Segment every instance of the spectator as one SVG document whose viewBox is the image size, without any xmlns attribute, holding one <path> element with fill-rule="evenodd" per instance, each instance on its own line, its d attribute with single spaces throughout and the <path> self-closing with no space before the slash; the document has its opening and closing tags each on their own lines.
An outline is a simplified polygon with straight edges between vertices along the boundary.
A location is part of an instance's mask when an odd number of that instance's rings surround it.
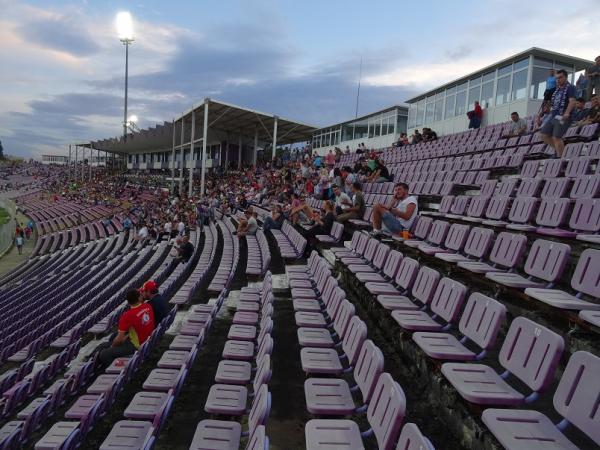
<svg viewBox="0 0 600 450">
<path fill-rule="evenodd" d="M 575 107 L 572 113 L 571 120 L 577 124 L 583 121 L 587 118 L 589 113 L 589 109 L 585 107 L 585 98 L 580 97 L 575 100 Z"/>
<path fill-rule="evenodd" d="M 166 220 L 163 226 L 163 232 L 166 236 L 168 241 L 172 236 L 171 235 L 173 230 L 172 227 L 172 223 L 170 220 Z"/>
<path fill-rule="evenodd" d="M 19 233 L 16 235 L 15 242 L 18 252 L 19 255 L 22 255 L 22 250 L 24 241 L 23 236 Z"/>
<path fill-rule="evenodd" d="M 124 230 L 128 232 L 131 228 L 132 226 L 132 222 L 128 215 L 123 220 L 122 224 L 124 228 Z"/>
<path fill-rule="evenodd" d="M 519 114 L 516 112 L 511 112 L 511 119 L 512 123 L 510 125 L 508 134 L 506 134 L 502 137 L 507 138 L 520 136 L 526 132 L 527 128 L 527 124 L 525 120 L 519 117 Z"/>
<path fill-rule="evenodd" d="M 556 86 L 556 80 L 555 71 L 554 69 L 550 69 L 548 78 L 546 80 L 546 88 L 544 92 L 544 101 L 550 101 L 554 92 L 555 92 Z"/>
<path fill-rule="evenodd" d="M 552 119 L 551 111 L 551 107 L 549 102 L 544 102 L 540 110 L 536 116 L 535 129 L 537 130 L 541 128 L 546 122 Z"/>
<path fill-rule="evenodd" d="M 423 137 L 419 131 L 418 129 L 415 129 L 413 134 L 411 137 L 411 144 L 416 144 L 420 143 L 423 139 Z"/>
<path fill-rule="evenodd" d="M 587 94 L 587 99 L 589 100 L 593 97 L 594 93 L 599 96 L 600 92 L 600 56 L 595 57 L 595 64 L 588 67 L 586 71 L 586 75 L 588 79 Z"/>
<path fill-rule="evenodd" d="M 323 214 L 314 213 L 312 218 L 315 223 L 315 225 L 309 229 L 301 232 L 308 239 L 312 241 L 317 235 L 329 235 L 331 231 L 334 221 L 335 223 L 334 207 L 333 203 L 327 199 L 323 204 Z"/>
<path fill-rule="evenodd" d="M 263 225 L 263 230 L 266 232 L 272 229 L 280 230 L 283 224 L 285 219 L 281 207 L 278 205 L 272 205 L 271 216 L 267 216 L 264 220 Z"/>
<path fill-rule="evenodd" d="M 181 245 L 177 249 L 178 255 L 180 262 L 186 262 L 192 257 L 194 250 L 193 244 L 189 242 L 189 237 L 186 235 L 181 238 Z"/>
<path fill-rule="evenodd" d="M 381 160 L 377 159 L 375 162 L 375 169 L 369 177 L 367 182 L 376 183 L 381 183 L 388 182 L 390 177 L 389 172 L 387 168 Z"/>
<path fill-rule="evenodd" d="M 238 237 L 242 237 L 248 235 L 255 235 L 258 228 L 258 225 L 256 219 L 253 214 L 253 212 L 250 208 L 245 211 L 245 215 L 246 219 L 241 219 L 238 226 L 237 233 Z"/>
<path fill-rule="evenodd" d="M 347 209 L 352 206 L 352 201 L 350 197 L 344 191 L 343 193 L 341 189 L 338 185 L 333 185 L 333 191 L 335 198 L 335 211 L 337 215 L 341 214 Z"/>
<path fill-rule="evenodd" d="M 168 314 L 170 309 L 169 305 L 159 292 L 157 282 L 150 280 L 144 283 L 140 291 L 145 302 L 151 306 L 153 311 L 155 326 L 159 325 Z"/>
<path fill-rule="evenodd" d="M 148 239 L 149 235 L 149 231 L 146 225 L 144 224 L 142 224 L 142 226 L 138 232 L 136 237 L 134 238 L 139 241 L 144 241 L 144 242 Z"/>
<path fill-rule="evenodd" d="M 423 132 L 422 137 L 423 142 L 428 142 L 437 140 L 437 133 L 431 129 L 429 128 L 423 128 Z"/>
<path fill-rule="evenodd" d="M 587 117 L 581 123 L 581 125 L 593 124 L 600 123 L 600 95 L 594 95 L 591 100 L 591 107 L 588 111 Z"/>
<path fill-rule="evenodd" d="M 114 359 L 120 357 L 124 357 L 132 355 L 150 336 L 155 327 L 154 316 L 153 310 L 151 305 L 143 302 L 142 294 L 138 290 L 134 289 L 127 292 L 126 298 L 129 308 L 121 316 L 118 323 L 118 333 L 112 342 L 111 346 L 103 349 L 99 352 L 98 361 L 102 367 L 106 367 L 111 364 Z"/>
<path fill-rule="evenodd" d="M 474 101 L 474 106 L 472 111 L 467 112 L 467 116 L 469 119 L 469 124 L 468 129 L 476 129 L 480 128 L 481 123 L 483 114 L 483 111 L 478 101 Z"/>
<path fill-rule="evenodd" d="M 184 220 L 180 220 L 177 226 L 177 231 L 179 236 L 183 236 L 185 233 L 185 223 L 182 221 Z"/>
<path fill-rule="evenodd" d="M 577 97 L 581 97 L 586 98 L 587 96 L 587 90 L 589 83 L 589 81 L 585 74 L 585 72 L 584 72 L 579 75 L 579 76 L 576 82 L 576 93 Z"/>
<path fill-rule="evenodd" d="M 363 217 L 366 208 L 365 201 L 361 188 L 361 184 L 358 182 L 354 182 L 352 185 L 352 191 L 353 195 L 352 200 L 352 206 L 346 209 L 342 214 L 337 217 L 337 222 L 344 223 L 352 219 L 360 219 Z"/>
<path fill-rule="evenodd" d="M 330 168 L 331 168 L 335 165 L 335 161 L 336 157 L 332 150 L 329 150 L 328 154 L 326 156 L 326 165 Z"/>
<path fill-rule="evenodd" d="M 383 204 L 379 203 L 374 206 L 372 219 L 373 227 L 372 235 L 377 236 L 382 234 L 382 223 L 392 234 L 398 234 L 405 230 L 410 230 L 418 213 L 418 203 L 416 197 L 409 195 L 409 188 L 407 184 L 403 183 L 397 183 L 394 188 L 394 196 L 395 206 L 389 207 Z"/>
<path fill-rule="evenodd" d="M 551 114 L 553 118 L 542 127 L 540 131 L 542 139 L 544 142 L 554 148 L 558 158 L 561 158 L 564 150 L 564 143 L 561 137 L 565 134 L 571 123 L 571 114 L 575 106 L 575 88 L 567 81 L 567 71 L 560 69 L 556 74 L 557 85 L 551 101 Z"/>
</svg>

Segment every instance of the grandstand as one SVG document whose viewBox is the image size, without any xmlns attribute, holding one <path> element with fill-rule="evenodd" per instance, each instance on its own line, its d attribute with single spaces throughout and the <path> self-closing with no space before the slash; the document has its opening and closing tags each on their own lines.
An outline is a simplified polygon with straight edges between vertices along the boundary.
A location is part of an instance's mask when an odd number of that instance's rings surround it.
<svg viewBox="0 0 600 450">
<path fill-rule="evenodd" d="M 341 155 L 329 165 L 307 151 L 300 161 L 257 163 L 258 143 L 297 142 L 314 133 L 316 128 L 209 99 L 180 118 L 181 131 L 176 140 L 172 124 L 126 141 L 96 141 L 92 148 L 129 154 L 127 173 L 89 166 L 89 181 L 69 167 L 45 167 L 35 183 L 10 191 L 21 211 L 33 220 L 38 238 L 32 256 L 0 279 L 1 336 L 0 357 L 0 449 L 301 449 L 318 450 L 349 449 L 591 449 L 600 446 L 600 124 L 573 125 L 564 136 L 567 144 L 561 159 L 542 140 L 533 117 L 526 117 L 526 132 L 506 139 L 510 123 L 504 122 L 441 136 L 433 141 Z M 130 311 L 129 294 L 153 279 L 170 310 L 135 351 L 103 368 L 97 351 L 112 342 L 122 316 Z M 396 206 L 395 184 L 406 183 L 418 201 L 418 217 L 404 233 L 370 233 L 378 205 Z M 242 137 L 254 132 L 254 144 L 245 159 L 226 145 L 225 159 L 235 163 L 228 171 L 204 170 L 209 141 L 208 108 L 216 117 L 212 134 L 218 140 L 237 129 Z M 364 193 L 364 213 L 342 223 L 312 213 L 326 206 L 337 176 L 343 189 L 353 188 L 352 209 Z M 201 171 L 189 171 L 189 189 L 175 189 L 174 151 Z M 387 182 L 369 175 L 368 160 L 388 170 Z M 200 155 L 194 132 L 196 122 L 205 124 Z M 162 159 L 136 162 L 136 154 L 160 154 Z M 192 251 L 183 258 L 182 235 L 188 236 Z M 254 217 L 260 227 L 249 232 Z"/>
</svg>

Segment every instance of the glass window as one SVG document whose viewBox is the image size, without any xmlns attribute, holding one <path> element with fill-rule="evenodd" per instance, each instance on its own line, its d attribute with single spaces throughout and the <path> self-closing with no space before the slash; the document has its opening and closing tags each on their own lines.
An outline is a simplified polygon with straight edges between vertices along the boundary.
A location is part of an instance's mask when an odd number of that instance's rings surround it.
<svg viewBox="0 0 600 450">
<path fill-rule="evenodd" d="M 527 78 L 528 70 L 526 69 L 513 73 L 513 79 L 511 93 L 511 99 L 514 100 L 521 99 L 526 97 L 527 89 Z"/>
<path fill-rule="evenodd" d="M 456 96 L 456 116 L 460 116 L 466 113 L 466 106 L 467 92 L 465 91 L 459 91 Z"/>
<path fill-rule="evenodd" d="M 528 67 L 529 62 L 529 58 L 524 58 L 526 59 L 523 59 L 514 63 L 513 67 L 513 71 L 517 71 Z"/>
<path fill-rule="evenodd" d="M 546 80 L 549 76 L 548 69 L 537 67 L 533 67 L 532 78 L 530 88 L 530 98 L 535 99 L 541 100 L 544 96 L 544 92 L 546 88 Z"/>
<path fill-rule="evenodd" d="M 353 140 L 354 139 L 353 135 L 354 131 L 353 125 L 351 124 L 344 124 L 342 127 L 342 140 L 345 141 Z"/>
<path fill-rule="evenodd" d="M 465 82 L 457 86 L 458 91 L 465 90 L 466 90 L 468 86 L 468 82 Z"/>
<path fill-rule="evenodd" d="M 483 83 L 494 80 L 495 76 L 495 71 L 493 71 L 483 75 L 482 80 Z"/>
<path fill-rule="evenodd" d="M 425 118 L 425 124 L 430 124 L 433 122 L 434 114 L 434 103 L 427 103 L 426 107 Z"/>
<path fill-rule="evenodd" d="M 424 116 L 425 108 L 425 103 L 423 100 L 418 102 L 417 109 L 417 115 L 415 127 L 416 126 L 418 127 L 423 125 Z"/>
<path fill-rule="evenodd" d="M 366 138 L 368 135 L 368 125 L 366 120 L 362 120 L 364 121 L 355 122 L 354 125 L 354 139 L 359 139 Z"/>
<path fill-rule="evenodd" d="M 446 95 L 455 93 L 456 91 L 456 86 L 452 86 L 454 87 L 447 88 L 446 91 Z"/>
<path fill-rule="evenodd" d="M 455 102 L 455 95 L 451 95 L 446 97 L 445 112 L 445 117 L 446 119 L 450 118 L 454 116 Z"/>
<path fill-rule="evenodd" d="M 403 121 L 404 127 L 403 129 L 406 130 L 406 120 L 407 120 L 406 116 L 396 116 L 394 115 L 389 117 L 388 128 L 388 134 L 392 134 L 396 132 L 396 131 L 395 127 L 396 123 L 400 123 L 401 119 Z"/>
<path fill-rule="evenodd" d="M 539 67 L 543 67 L 549 69 L 553 67 L 553 62 L 552 60 L 538 57 L 534 57 L 534 65 Z"/>
<path fill-rule="evenodd" d="M 470 86 L 474 86 L 480 84 L 482 79 L 482 78 L 481 74 L 470 79 Z"/>
<path fill-rule="evenodd" d="M 396 128 L 395 132 L 399 134 L 399 133 L 408 131 L 407 130 L 407 117 L 405 116 L 397 116 Z"/>
<path fill-rule="evenodd" d="M 434 121 L 441 121 L 443 118 L 443 111 L 444 103 L 443 99 L 439 99 L 441 100 L 438 100 L 434 103 L 435 107 L 434 117 Z"/>
<path fill-rule="evenodd" d="M 373 123 L 369 123 L 369 138 L 373 138 L 374 136 L 374 125 Z"/>
<path fill-rule="evenodd" d="M 480 104 L 484 109 L 493 106 L 493 97 L 494 81 L 489 81 L 491 82 L 484 83 L 481 88 L 481 97 Z"/>
<path fill-rule="evenodd" d="M 498 77 L 511 73 L 512 69 L 512 65 L 510 64 L 509 64 L 498 69 Z"/>
<path fill-rule="evenodd" d="M 381 130 L 382 132 L 381 122 L 378 120 L 375 124 L 375 130 L 374 132 L 375 136 L 380 136 L 382 135 Z"/>
<path fill-rule="evenodd" d="M 496 103 L 495 101 L 496 106 L 501 105 L 509 101 L 510 89 L 510 85 L 511 77 L 507 76 L 498 79 L 497 84 L 496 99 Z"/>
<path fill-rule="evenodd" d="M 436 101 L 444 98 L 445 95 L 443 90 L 442 92 L 440 92 L 435 95 L 435 99 Z"/>
<path fill-rule="evenodd" d="M 481 87 L 479 86 L 474 86 L 476 87 L 472 87 L 469 89 L 468 102 L 467 106 L 470 110 L 473 106 L 475 101 L 479 101 L 480 99 L 480 93 Z"/>
<path fill-rule="evenodd" d="M 415 125 L 416 121 L 416 106 L 415 104 L 411 104 L 409 109 L 408 120 L 408 127 L 412 129 Z"/>
</svg>

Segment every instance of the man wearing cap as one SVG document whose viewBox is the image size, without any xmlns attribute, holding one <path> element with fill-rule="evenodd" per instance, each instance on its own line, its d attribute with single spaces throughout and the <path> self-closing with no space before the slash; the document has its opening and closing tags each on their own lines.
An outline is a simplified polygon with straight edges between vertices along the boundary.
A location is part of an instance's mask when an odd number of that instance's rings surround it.
<svg viewBox="0 0 600 450">
<path fill-rule="evenodd" d="M 159 292 L 157 282 L 150 280 L 145 282 L 140 291 L 145 302 L 151 306 L 154 314 L 154 320 L 156 325 L 160 324 L 164 318 L 169 314 L 169 306 Z"/>
<path fill-rule="evenodd" d="M 99 363 L 102 367 L 106 367 L 110 365 L 114 359 L 131 355 L 148 339 L 155 327 L 154 314 L 152 307 L 148 304 L 143 302 L 143 298 L 140 292 L 135 289 L 127 291 L 126 298 L 129 308 L 121 315 L 118 325 L 118 334 L 113 340 L 111 346 L 101 350 L 98 356 Z"/>
</svg>

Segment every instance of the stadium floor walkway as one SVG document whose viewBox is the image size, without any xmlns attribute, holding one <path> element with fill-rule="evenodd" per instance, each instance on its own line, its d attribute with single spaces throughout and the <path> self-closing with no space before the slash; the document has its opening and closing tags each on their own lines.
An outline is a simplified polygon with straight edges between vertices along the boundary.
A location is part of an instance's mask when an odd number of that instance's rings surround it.
<svg viewBox="0 0 600 450">
<path fill-rule="evenodd" d="M 5 255 L 0 258 L 0 276 L 8 272 L 20 264 L 28 259 L 34 248 L 37 240 L 37 234 L 35 231 L 30 240 L 25 239 L 22 255 L 19 255 L 16 247 L 14 244 L 11 248 Z M 26 224 L 30 219 L 22 214 L 23 213 L 18 212 L 16 218 L 18 222 Z"/>
</svg>

